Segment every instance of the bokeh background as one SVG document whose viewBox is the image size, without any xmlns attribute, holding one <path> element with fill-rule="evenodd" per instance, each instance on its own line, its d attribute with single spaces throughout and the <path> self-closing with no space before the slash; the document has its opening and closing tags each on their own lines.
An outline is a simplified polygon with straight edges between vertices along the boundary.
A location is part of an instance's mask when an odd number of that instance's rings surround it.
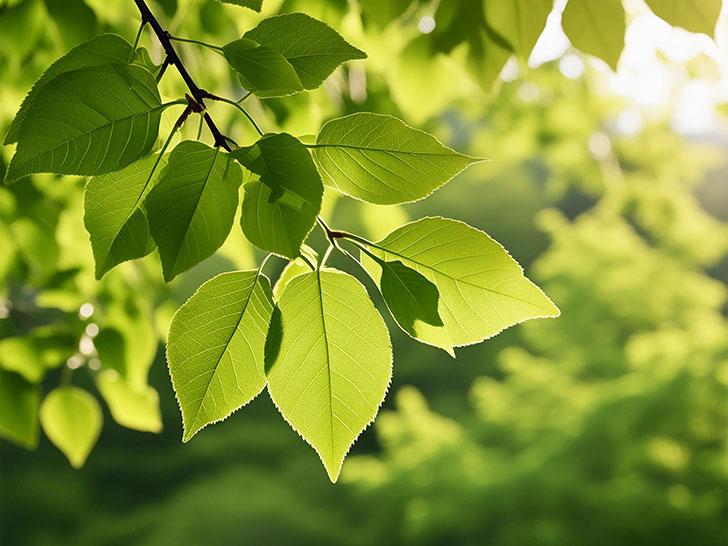
<svg viewBox="0 0 728 546">
<path fill-rule="evenodd" d="M 480 1 L 265 0 L 263 14 L 207 0 L 160 0 L 150 5 L 174 34 L 223 45 L 274 12 L 299 10 L 326 21 L 370 56 L 338 71 L 321 90 L 283 99 L 247 103 L 265 130 L 314 135 L 326 119 L 361 110 L 392 114 L 433 133 L 457 150 L 493 159 L 466 171 L 425 201 L 399 207 L 374 207 L 327 193 L 324 212 L 331 225 L 378 239 L 400 223 L 431 214 L 463 219 L 499 240 L 563 311 L 560 319 L 529 321 L 477 346 L 458 349 L 456 359 L 404 336 L 376 299 L 391 329 L 395 355 L 394 380 L 380 416 L 351 449 L 338 485 L 331 485 L 316 455 L 282 420 L 265 392 L 225 421 L 181 444 L 181 419 L 166 370 L 163 341 L 172 312 L 205 280 L 221 271 L 254 267 L 262 256 L 234 233 L 219 253 L 166 286 L 155 255 L 119 267 L 100 282 L 94 280 L 90 246 L 82 221 L 83 178 L 38 175 L 0 190 L 0 302 L 1 425 L 0 538 L 3 545 L 393 544 L 442 545 L 717 545 L 726 543 L 728 377 L 726 303 L 726 251 L 728 247 L 728 37 L 725 7 L 714 40 L 673 27 L 653 15 L 641 0 L 626 0 L 629 27 L 617 72 L 572 48 L 560 28 L 560 0 L 529 59 L 512 57 L 503 50 L 475 50 Z M 133 40 L 139 16 L 131 0 L 5 0 L 0 7 L 0 127 L 4 132 L 29 87 L 50 63 L 72 47 L 104 30 Z M 104 405 L 104 429 L 84 468 L 75 471 L 32 421 L 43 394 L 68 380 L 92 392 Z M 207 89 L 235 99 L 243 94 L 221 57 L 190 44 L 178 47 L 192 75 Z M 132 400 L 100 394 L 97 387 L 117 359 L 150 384 Z M 213 117 L 241 144 L 256 140 L 248 124 L 225 105 L 212 105 Z M 172 69 L 162 79 L 162 94 L 176 99 L 185 89 Z M 162 61 L 158 44 L 147 33 L 141 41 L 156 62 Z M 197 123 L 187 122 L 182 137 L 194 138 Z M 157 434 L 122 427 L 116 422 L 157 429 Z M 333 264 L 353 272 L 350 262 L 336 258 Z M 2 148 L 2 170 L 13 151 Z M 318 233 L 311 244 L 324 248 Z"/>
</svg>

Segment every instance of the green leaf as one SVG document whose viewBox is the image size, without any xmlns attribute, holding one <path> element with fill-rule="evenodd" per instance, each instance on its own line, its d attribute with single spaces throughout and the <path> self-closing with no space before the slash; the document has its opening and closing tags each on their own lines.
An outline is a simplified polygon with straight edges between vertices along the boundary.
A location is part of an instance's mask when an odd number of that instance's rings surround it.
<svg viewBox="0 0 728 546">
<path fill-rule="evenodd" d="M 272 298 L 269 280 L 257 270 L 223 273 L 206 282 L 176 313 L 170 326 L 167 348 L 167 357 L 170 375 L 182 413 L 184 426 L 183 441 L 187 441 L 201 429 L 209 424 L 222 420 L 254 398 L 265 386 L 264 354 L 266 337 L 273 310 Z"/>
<path fill-rule="evenodd" d="M 455 356 L 450 338 L 439 313 L 439 292 L 436 285 L 419 272 L 405 265 L 400 260 L 386 261 L 372 255 L 363 255 L 368 257 L 365 267 L 380 288 L 384 301 L 398 324 L 407 334 L 416 339 L 441 348 L 453 357 Z"/>
<path fill-rule="evenodd" d="M 150 192 L 146 200 L 146 206 L 151 234 L 159 249 L 164 277 L 167 282 L 211 255 L 221 246 L 231 229 L 238 202 L 238 190 L 242 182 L 242 170 L 225 152 L 196 141 L 184 141 L 173 150 L 158 182 Z"/>
<path fill-rule="evenodd" d="M 39 90 L 25 116 L 19 134 L 17 150 L 9 165 L 6 181 L 11 182 L 29 174 L 41 172 L 52 172 L 60 174 L 95 175 L 121 169 L 149 153 L 156 140 L 161 113 L 163 109 L 153 76 L 144 68 L 134 65 L 113 64 L 79 69 L 60 74 Z"/>
<path fill-rule="evenodd" d="M 248 8 L 257 12 L 261 12 L 263 0 L 218 0 L 219 2 L 224 3 L 231 4 L 239 6 Z"/>
<path fill-rule="evenodd" d="M 79 468 L 83 466 L 101 431 L 103 419 L 102 411 L 96 399 L 86 391 L 76 387 L 71 386 L 57 388 L 49 393 L 43 401 L 40 408 L 40 421 L 44 432 L 55 446 L 62 451 L 74 468 Z"/>
<path fill-rule="evenodd" d="M 142 47 L 137 47 L 134 56 L 133 63 L 142 67 L 148 70 L 152 74 L 156 75 L 159 70 L 161 66 L 156 64 L 151 58 L 150 54 L 146 48 Z"/>
<path fill-rule="evenodd" d="M 621 0 L 570 0 L 567 5 L 562 16 L 562 28 L 574 47 L 585 53 L 596 56 L 604 60 L 616 72 L 618 61 L 624 46 L 626 28 L 625 13 Z"/>
<path fill-rule="evenodd" d="M 47 370 L 59 366 L 74 353 L 77 347 L 77 339 L 69 332 L 44 327 L 35 329 L 31 334 L 20 337 L 8 337 L 0 340 L 0 367 L 6 370 L 16 372 L 23 376 L 28 382 L 36 383 L 42 380 Z"/>
<path fill-rule="evenodd" d="M 273 288 L 273 299 L 277 302 L 288 284 L 291 280 L 299 275 L 313 271 L 303 258 L 299 257 L 289 262 L 284 268 L 280 274 Z M 308 256 L 311 252 L 314 259 L 310 261 L 314 264 L 318 262 L 318 254 L 314 251 L 304 245 L 303 252 Z"/>
<path fill-rule="evenodd" d="M 97 351 L 98 356 L 104 368 L 113 370 L 126 377 L 126 344 L 123 336 L 117 329 L 106 327 L 101 329 L 93 340 Z"/>
<path fill-rule="evenodd" d="M 386 393 L 391 377 L 392 352 L 387 328 L 362 285 L 350 275 L 331 269 L 323 269 L 297 276 L 286 286 L 278 304 L 281 316 L 271 326 L 269 346 L 266 360 L 269 365 L 268 386 L 272 399 L 285 419 L 318 453 L 332 482 L 337 480 L 345 456 L 358 435 L 373 421 Z"/>
<path fill-rule="evenodd" d="M 527 59 L 545 26 L 547 18 L 553 7 L 553 0 L 524 0 L 492 1 L 484 0 L 484 6 L 485 16 L 490 27 L 494 29 L 506 39 L 520 55 Z"/>
<path fill-rule="evenodd" d="M 326 185 L 355 198 L 377 204 L 395 204 L 415 201 L 426 197 L 468 166 L 483 160 L 458 153 L 440 143 L 434 136 L 410 127 L 395 117 L 370 113 L 358 113 L 329 121 L 323 126 L 315 144 L 311 146 L 314 158 Z"/>
<path fill-rule="evenodd" d="M 288 13 L 265 19 L 256 27 L 246 32 L 243 37 L 265 46 L 269 47 L 281 54 L 294 68 L 304 88 L 309 90 L 319 87 L 339 65 L 347 61 L 366 58 L 366 54 L 350 44 L 328 25 L 303 13 Z"/>
<path fill-rule="evenodd" d="M 38 386 L 27 381 L 17 374 L 0 370 L 0 436 L 28 449 L 36 449 L 38 442 L 38 415 L 40 399 L 40 392 Z"/>
<path fill-rule="evenodd" d="M 308 150 L 293 136 L 283 133 L 264 135 L 255 145 L 235 150 L 230 155 L 255 174 L 259 175 L 260 179 L 244 184 L 245 193 L 242 207 L 241 224 L 244 234 L 251 243 L 264 250 L 293 259 L 299 255 L 301 245 L 312 229 L 321 208 L 323 185 L 319 174 Z"/>
<path fill-rule="evenodd" d="M 146 214 L 143 207 L 144 201 L 166 163 L 165 158 L 153 155 L 136 162 L 119 171 L 91 178 L 86 185 L 84 196 L 84 225 L 89 233 L 95 262 L 96 278 L 100 279 L 104 274 L 117 265 L 125 261 L 143 257 L 153 250 L 154 244 L 150 236 Z"/>
<path fill-rule="evenodd" d="M 381 260 L 392 262 L 400 261 L 404 265 L 417 271 L 437 287 L 439 294 L 438 310 L 453 347 L 479 342 L 498 333 L 505 328 L 532 318 L 559 316 L 559 310 L 540 289 L 523 275 L 523 270 L 501 245 L 482 232 L 462 222 L 443 218 L 424 218 L 398 228 L 378 243 L 366 245 L 369 251 Z M 447 349 L 437 331 L 416 328 L 415 337 L 421 341 Z M 364 253 L 362 260 L 364 267 L 377 280 L 381 274 L 379 265 Z"/>
<path fill-rule="evenodd" d="M 715 37 L 715 29 L 720 13 L 722 4 L 721 0 L 646 0 L 649 7 L 656 15 L 672 25 L 681 27 L 693 32 L 706 34 L 711 37 Z"/>
<path fill-rule="evenodd" d="M 224 56 L 232 68 L 238 73 L 242 85 L 249 91 L 261 97 L 276 97 L 289 95 L 303 90 L 303 86 L 293 67 L 280 53 L 269 47 L 258 44 L 250 39 L 243 38 L 227 44 L 223 47 Z"/>
<path fill-rule="evenodd" d="M 98 389 L 108 406 L 113 418 L 119 425 L 135 430 L 158 433 L 163 429 L 159 404 L 159 397 L 156 390 L 150 386 L 145 386 L 139 389 L 134 389 L 114 370 L 106 370 L 99 373 L 96 378 L 96 382 Z"/>
<path fill-rule="evenodd" d="M 3 144 L 7 145 L 18 141 L 20 129 L 30 108 L 41 89 L 50 81 L 60 74 L 72 71 L 81 68 L 127 62 L 131 52 L 131 45 L 120 36 L 112 34 L 102 34 L 75 47 L 48 67 L 41 77 L 37 80 L 23 101 L 19 110 L 9 127 Z"/>
</svg>

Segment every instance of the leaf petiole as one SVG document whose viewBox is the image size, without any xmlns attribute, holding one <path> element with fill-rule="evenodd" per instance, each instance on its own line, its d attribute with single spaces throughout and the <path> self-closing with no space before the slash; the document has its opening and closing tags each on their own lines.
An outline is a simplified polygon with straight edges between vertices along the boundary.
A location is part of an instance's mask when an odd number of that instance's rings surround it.
<svg viewBox="0 0 728 546">
<path fill-rule="evenodd" d="M 190 39 L 173 36 L 169 34 L 169 38 L 174 41 L 196 44 L 218 52 L 222 52 L 224 48 L 211 44 L 201 41 Z"/>
<path fill-rule="evenodd" d="M 130 63 L 133 61 L 140 39 L 144 28 L 147 22 L 143 19 L 139 28 L 132 48 L 129 56 L 128 63 Z"/>
</svg>

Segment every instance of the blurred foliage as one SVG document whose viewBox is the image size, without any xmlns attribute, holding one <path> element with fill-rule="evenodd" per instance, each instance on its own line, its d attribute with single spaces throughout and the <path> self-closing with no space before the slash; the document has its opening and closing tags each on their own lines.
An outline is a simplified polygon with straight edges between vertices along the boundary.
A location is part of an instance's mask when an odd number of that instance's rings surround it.
<svg viewBox="0 0 728 546">
<path fill-rule="evenodd" d="M 161 347 L 173 312 L 204 280 L 219 272 L 252 267 L 256 253 L 241 236 L 232 235 L 218 254 L 166 286 L 154 256 L 120 266 L 97 283 L 82 217 L 82 178 L 39 175 L 0 189 L 0 422 L 3 492 L 0 501 L 2 543 L 30 545 L 73 544 L 497 544 L 501 545 L 652 544 L 724 544 L 727 507 L 725 459 L 728 376 L 725 267 L 728 242 L 726 117 L 721 134 L 689 141 L 673 131 L 664 117 L 652 119 L 636 135 L 619 133 L 615 121 L 628 105 L 606 89 L 603 67 L 588 60 L 582 77 L 565 78 L 555 61 L 528 69 L 522 51 L 515 62 L 496 31 L 483 29 L 485 12 L 476 1 L 266 0 L 261 14 L 208 0 L 163 0 L 155 6 L 173 32 L 217 44 L 238 37 L 261 18 L 280 11 L 302 10 L 329 23 L 370 56 L 337 72 L 321 90 L 284 99 L 250 100 L 248 104 L 265 129 L 313 135 L 328 118 L 364 109 L 398 115 L 427 129 L 460 150 L 494 159 L 463 174 L 424 203 L 379 208 L 325 195 L 325 216 L 336 226 L 378 238 L 408 219 L 433 214 L 463 218 L 503 243 L 563 310 L 560 320 L 524 324 L 478 347 L 459 348 L 456 362 L 392 329 L 397 365 L 390 396 L 376 425 L 359 440 L 336 488 L 322 479 L 315 455 L 274 414 L 266 397 L 182 446 L 179 411 L 169 381 Z M 131 2 L 11 0 L 0 7 L 0 126 L 5 129 L 31 84 L 56 57 L 101 30 L 133 38 L 138 16 Z M 97 446 L 82 471 L 75 471 L 39 432 L 37 413 L 44 394 L 68 380 L 104 399 L 104 426 Z M 186 45 L 179 50 L 203 87 L 237 99 L 240 86 L 216 54 Z M 216 121 L 243 146 L 256 136 L 223 105 L 213 105 Z M 704 57 L 686 62 L 693 78 L 716 78 L 716 62 Z M 185 91 L 179 78 L 164 76 L 160 90 L 169 98 Z M 142 41 L 156 63 L 162 59 L 158 45 L 147 35 Z M 432 16 L 438 25 L 427 35 L 417 29 L 422 18 Z M 197 124 L 187 123 L 180 138 L 195 134 Z M 11 150 L 3 149 L 0 167 L 5 170 Z M 517 72 L 504 79 L 506 60 Z M 161 135 L 174 120 L 165 118 Z"/>
</svg>

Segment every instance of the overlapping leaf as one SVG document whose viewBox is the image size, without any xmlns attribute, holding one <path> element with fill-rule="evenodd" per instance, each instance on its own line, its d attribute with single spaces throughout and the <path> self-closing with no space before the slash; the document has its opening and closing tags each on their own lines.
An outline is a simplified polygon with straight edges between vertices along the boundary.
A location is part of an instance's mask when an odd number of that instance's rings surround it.
<svg viewBox="0 0 728 546">
<path fill-rule="evenodd" d="M 29 174 L 40 172 L 53 172 L 61 174 L 96 175 L 121 169 L 149 153 L 157 136 L 160 117 L 163 109 L 153 76 L 146 69 L 136 65 L 114 64 L 82 68 L 60 74 L 38 90 L 28 108 L 19 130 L 17 150 L 8 168 L 7 181 L 11 182 Z"/>
<path fill-rule="evenodd" d="M 280 15 L 263 20 L 257 27 L 246 32 L 243 37 L 270 48 L 281 54 L 293 67 L 304 89 L 314 89 L 321 85 L 339 65 L 347 61 L 366 58 L 366 54 L 350 44 L 328 25 L 303 13 L 291 13 Z"/>
<path fill-rule="evenodd" d="M 624 45 L 626 28 L 625 13 L 621 0 L 579 0 L 569 2 L 564 10 L 562 18 L 562 28 L 572 44 L 582 52 L 596 56 L 604 60 L 613 70 L 617 70 L 617 64 Z"/>
<path fill-rule="evenodd" d="M 167 356 L 171 378 L 182 412 L 184 427 L 183 441 L 187 441 L 199 430 L 209 424 L 223 419 L 255 397 L 265 386 L 264 353 L 267 332 L 273 310 L 272 298 L 269 280 L 257 271 L 239 271 L 220 275 L 205 283 L 177 312 L 171 324 L 167 346 Z"/>
<path fill-rule="evenodd" d="M 221 246 L 231 229 L 238 201 L 238 190 L 242 182 L 242 174 L 240 166 L 218 148 L 212 148 L 200 142 L 184 141 L 173 150 L 158 182 L 149 193 L 146 202 L 151 234 L 159 249 L 165 281 L 168 281 L 211 255 Z"/>
<path fill-rule="evenodd" d="M 313 227 L 321 207 L 323 184 L 309 152 L 296 138 L 286 134 L 271 134 L 263 137 L 252 146 L 235 150 L 231 155 L 247 168 L 259 176 L 258 180 L 246 183 L 242 209 L 241 224 L 243 231 L 250 242 L 262 249 L 293 259 L 299 255 L 301 245 Z"/>
<path fill-rule="evenodd" d="M 249 91 L 263 97 L 276 97 L 289 95 L 303 90 L 303 86 L 292 65 L 278 52 L 271 48 L 257 43 L 247 38 L 241 38 L 225 45 L 223 49 L 224 56 L 230 65 L 238 74 L 242 85 Z"/>
<path fill-rule="evenodd" d="M 507 40 L 513 46 L 514 50 L 525 58 L 529 56 L 545 26 L 547 18 L 553 7 L 553 0 L 510 0 L 506 1 L 484 1 L 485 16 L 489 26 L 494 29 Z"/>
<path fill-rule="evenodd" d="M 89 233 L 96 267 L 96 278 L 100 279 L 105 273 L 118 264 L 127 260 L 143 257 L 154 249 L 154 243 L 150 236 L 146 214 L 143 206 L 145 198 L 153 186 L 166 163 L 165 158 L 154 155 L 134 163 L 119 171 L 91 178 L 87 184 L 84 195 L 84 224 Z"/>
<path fill-rule="evenodd" d="M 310 146 L 325 184 L 341 192 L 362 200 L 377 204 L 394 204 L 415 201 L 427 196 L 468 166 L 483 160 L 458 153 L 442 144 L 433 136 L 408 126 L 400 120 L 391 116 L 368 113 L 358 113 L 329 121 L 323 126 L 315 144 Z"/>
<path fill-rule="evenodd" d="M 370 252 L 379 259 L 389 262 L 397 261 L 418 272 L 435 285 L 439 293 L 438 311 L 453 347 L 475 343 L 499 333 L 503 329 L 531 318 L 559 316 L 559 310 L 538 287 L 524 276 L 522 268 L 508 254 L 502 246 L 484 233 L 461 222 L 443 218 L 424 218 L 396 229 L 380 242 L 367 245 Z M 420 320 L 415 326 L 415 337 L 422 341 L 448 349 L 443 343 L 442 337 L 436 337 L 432 329 L 420 329 Z M 382 279 L 381 267 L 364 253 L 362 257 L 363 265 L 375 279 Z"/>
<path fill-rule="evenodd" d="M 62 451 L 74 468 L 80 468 L 84 464 L 100 433 L 103 421 L 103 416 L 100 406 L 95 398 L 86 391 L 73 386 L 58 388 L 50 392 L 43 401 L 40 408 L 40 422 L 46 435 L 57 448 Z"/>
<path fill-rule="evenodd" d="M 113 418 L 119 425 L 135 430 L 158 433 L 162 431 L 162 424 L 158 392 L 152 387 L 147 385 L 139 388 L 133 388 L 114 370 L 104 370 L 97 375 L 96 384 L 110 411 Z"/>
<path fill-rule="evenodd" d="M 386 327 L 363 286 L 353 277 L 331 268 L 295 276 L 286 287 L 278 303 L 280 314 L 279 321 L 272 323 L 267 358 L 269 366 L 268 384 L 271 397 L 287 421 L 318 453 L 333 483 L 337 480 L 345 455 L 362 430 L 373 420 L 384 397 L 391 377 L 391 347 Z"/>
</svg>

